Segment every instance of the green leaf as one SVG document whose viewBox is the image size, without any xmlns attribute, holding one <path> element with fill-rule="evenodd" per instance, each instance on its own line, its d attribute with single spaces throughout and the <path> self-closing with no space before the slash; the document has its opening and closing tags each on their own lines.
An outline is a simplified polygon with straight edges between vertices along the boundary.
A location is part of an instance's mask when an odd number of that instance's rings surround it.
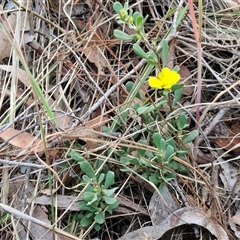
<svg viewBox="0 0 240 240">
<path fill-rule="evenodd" d="M 173 173 L 169 173 L 168 175 L 164 176 L 164 179 L 163 177 L 164 181 L 168 182 L 175 179 L 176 177 L 177 176 Z"/>
<path fill-rule="evenodd" d="M 154 154 L 150 151 L 146 151 L 145 154 L 146 155 L 148 159 L 152 159 L 154 156 Z"/>
<path fill-rule="evenodd" d="M 166 147 L 166 145 L 165 141 L 162 137 L 160 133 L 157 132 L 153 134 L 153 141 L 156 147 L 158 148 L 159 152 L 164 152 Z"/>
<path fill-rule="evenodd" d="M 106 175 L 104 187 L 106 190 L 108 188 L 115 183 L 115 173 L 112 171 L 108 171 Z"/>
<path fill-rule="evenodd" d="M 120 30 L 116 29 L 114 31 L 114 35 L 117 39 L 125 41 L 129 41 L 134 39 L 134 37 Z"/>
<path fill-rule="evenodd" d="M 128 10 L 129 6 L 128 2 L 127 1 L 124 3 L 124 7 L 122 7 L 126 10 Z"/>
<path fill-rule="evenodd" d="M 83 172 L 86 173 L 87 176 L 92 179 L 96 179 L 96 177 L 95 172 L 90 163 L 86 161 L 82 161 L 81 163 L 80 161 L 80 167 Z"/>
<path fill-rule="evenodd" d="M 139 45 L 140 44 L 137 43 L 133 44 L 133 47 L 134 53 L 144 59 L 147 59 L 148 56 L 145 52 Z"/>
<path fill-rule="evenodd" d="M 181 90 L 182 89 L 184 85 L 182 84 L 174 84 L 171 88 L 172 91 Z"/>
<path fill-rule="evenodd" d="M 136 26 L 137 26 L 137 22 L 136 24 L 137 21 L 137 18 L 140 16 L 142 16 L 140 12 L 136 11 L 137 12 L 134 12 L 133 16 L 133 20 Z"/>
<path fill-rule="evenodd" d="M 88 204 L 84 201 L 80 201 L 78 205 L 79 206 L 79 210 L 84 211 L 85 211 L 89 210 L 89 206 L 86 205 Z"/>
<path fill-rule="evenodd" d="M 180 150 L 176 152 L 178 153 L 177 154 L 179 157 L 186 156 L 187 152 L 186 150 Z"/>
<path fill-rule="evenodd" d="M 185 115 L 181 114 L 180 114 L 177 120 L 178 129 L 183 129 L 187 126 L 189 126 L 185 123 L 187 123 L 187 117 Z"/>
<path fill-rule="evenodd" d="M 83 179 L 84 182 L 88 183 L 92 183 L 92 179 L 90 179 L 87 175 L 83 175 L 82 179 Z"/>
<path fill-rule="evenodd" d="M 119 187 L 114 187 L 116 188 L 108 189 L 102 189 L 103 194 L 108 197 L 114 196 L 113 195 L 118 188 Z"/>
<path fill-rule="evenodd" d="M 90 219 L 92 219 L 95 214 L 94 212 L 90 212 L 86 214 L 88 215 L 84 216 Z"/>
<path fill-rule="evenodd" d="M 150 161 L 145 161 L 149 159 L 143 158 L 140 157 L 139 160 L 145 167 L 149 167 L 150 169 L 151 165 L 149 162 Z"/>
<path fill-rule="evenodd" d="M 99 212 L 99 213 L 95 215 L 94 220 L 99 224 L 103 224 L 105 220 L 105 216 L 104 212 Z"/>
<path fill-rule="evenodd" d="M 119 206 L 119 202 L 117 200 L 115 203 L 108 205 L 107 211 L 112 214 L 112 210 L 118 207 Z"/>
<path fill-rule="evenodd" d="M 147 141 L 143 139 L 140 139 L 138 142 L 138 143 L 146 145 L 146 149 L 140 149 L 138 148 L 136 149 L 138 153 L 140 156 L 144 156 L 145 153 L 147 148 Z"/>
<path fill-rule="evenodd" d="M 130 163 L 135 166 L 139 166 L 140 162 L 138 158 L 132 158 L 131 160 L 130 158 Z"/>
<path fill-rule="evenodd" d="M 95 202 L 98 201 L 98 194 L 96 193 L 94 193 L 94 195 L 91 201 L 87 202 L 87 205 L 90 205 Z"/>
<path fill-rule="evenodd" d="M 99 203 L 98 201 L 94 202 L 90 205 L 86 205 L 88 206 L 88 210 L 86 211 L 90 212 L 94 213 L 94 212 L 98 211 L 99 205 L 98 207 Z"/>
<path fill-rule="evenodd" d="M 175 150 L 176 148 L 176 143 L 172 137 L 170 137 L 170 138 L 166 140 L 166 144 L 171 145 Z"/>
<path fill-rule="evenodd" d="M 158 59 L 156 54 L 152 51 L 151 50 L 148 54 L 147 60 L 148 64 L 156 66 L 158 63 Z"/>
<path fill-rule="evenodd" d="M 119 2 L 114 2 L 113 6 L 113 10 L 117 13 L 119 13 L 120 10 L 124 8 L 123 7 L 121 3 Z"/>
<path fill-rule="evenodd" d="M 96 223 L 95 225 L 94 223 L 94 230 L 98 232 L 101 228 L 101 226 L 100 225 Z"/>
<path fill-rule="evenodd" d="M 81 219 L 80 224 L 81 227 L 86 227 L 90 225 L 91 223 L 91 219 L 90 219 L 86 217 L 85 217 Z"/>
<path fill-rule="evenodd" d="M 94 199 L 96 199 L 97 194 L 93 192 L 84 192 L 81 196 L 82 199 L 86 202 L 87 202 L 87 205 L 90 205 L 88 203 L 92 201 Z"/>
<path fill-rule="evenodd" d="M 56 126 L 56 122 L 54 114 L 52 111 L 51 107 L 49 106 L 48 102 L 45 97 L 39 85 L 32 74 L 28 69 L 27 72 L 30 78 L 31 84 L 33 88 L 34 92 L 37 96 L 38 97 L 39 97 L 47 113 L 47 114 L 52 121 Z"/>
<path fill-rule="evenodd" d="M 144 23 L 144 19 L 142 15 L 141 14 L 137 16 L 135 20 L 135 24 L 139 30 L 143 25 Z"/>
<path fill-rule="evenodd" d="M 70 155 L 71 158 L 79 162 L 86 161 L 86 160 L 81 154 L 74 150 L 71 150 L 69 155 Z"/>
<path fill-rule="evenodd" d="M 173 108 L 177 103 L 178 102 L 179 102 L 182 96 L 182 88 L 176 89 L 177 90 L 173 90 L 175 86 L 180 86 L 176 84 L 177 85 L 173 85 L 172 88 L 173 92 L 174 91 L 174 95 L 173 104 L 172 102 Z"/>
<path fill-rule="evenodd" d="M 175 161 L 170 162 L 172 163 L 171 168 L 174 170 L 178 170 L 179 169 L 181 164 Z"/>
<path fill-rule="evenodd" d="M 170 162 L 174 156 L 175 154 L 175 149 L 170 145 L 168 145 L 165 151 L 164 161 L 166 162 Z"/>
<path fill-rule="evenodd" d="M 109 204 L 113 204 L 118 201 L 116 200 L 118 199 L 111 197 L 104 197 L 104 201 L 108 204 L 111 205 Z"/>
<path fill-rule="evenodd" d="M 163 65 L 163 67 L 165 67 L 168 59 L 168 55 L 169 51 L 168 43 L 166 39 L 163 39 L 162 42 L 162 48 L 161 53 Z"/>
<path fill-rule="evenodd" d="M 149 176 L 149 181 L 156 185 L 159 184 L 160 180 L 158 176 L 155 174 L 153 174 Z"/>
<path fill-rule="evenodd" d="M 128 92 L 130 93 L 134 85 L 134 83 L 132 81 L 128 81 L 125 85 Z"/>
<path fill-rule="evenodd" d="M 141 106 L 137 109 L 137 113 L 140 114 L 146 114 L 152 112 L 157 109 L 162 107 L 166 104 L 166 100 L 162 100 L 158 102 L 154 105 L 152 105 L 152 104 L 148 106 L 144 105 L 146 106 Z"/>
<path fill-rule="evenodd" d="M 199 133 L 198 134 L 198 130 L 193 130 L 193 131 L 189 133 L 187 137 L 183 139 L 183 143 L 186 144 L 191 142 L 197 137 Z"/>
<path fill-rule="evenodd" d="M 113 152 L 115 153 L 119 156 L 121 157 L 125 155 L 126 154 L 124 150 L 121 149 L 117 149 Z"/>
<path fill-rule="evenodd" d="M 176 72 L 179 72 L 180 70 L 180 68 L 177 64 L 172 70 Z"/>
<path fill-rule="evenodd" d="M 130 158 L 128 157 L 121 157 L 120 159 L 120 163 L 124 164 L 125 165 L 130 162 Z"/>
<path fill-rule="evenodd" d="M 133 88 L 135 83 L 131 82 L 133 81 L 128 81 L 125 86 L 126 86 L 127 90 L 129 93 L 133 90 L 135 90 Z M 138 93 L 140 92 L 136 93 L 136 95 L 135 96 L 140 99 L 142 99 L 141 95 Z"/>
<path fill-rule="evenodd" d="M 101 173 L 98 178 L 98 185 L 100 185 L 103 181 L 105 177 L 105 174 L 103 173 Z"/>
<path fill-rule="evenodd" d="M 181 164 L 180 163 L 179 171 L 182 173 L 188 173 L 190 169 L 187 167 Z"/>
<path fill-rule="evenodd" d="M 184 18 L 186 13 L 187 13 L 189 5 L 187 3 L 185 7 L 180 9 L 179 12 L 176 23 L 177 28 L 178 26 L 181 22 L 183 18 Z"/>
</svg>

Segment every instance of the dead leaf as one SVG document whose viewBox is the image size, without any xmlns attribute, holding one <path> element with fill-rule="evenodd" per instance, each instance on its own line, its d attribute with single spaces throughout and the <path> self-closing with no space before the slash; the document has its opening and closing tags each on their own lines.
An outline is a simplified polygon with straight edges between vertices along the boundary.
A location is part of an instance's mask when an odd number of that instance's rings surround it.
<svg viewBox="0 0 240 240">
<path fill-rule="evenodd" d="M 95 131 L 94 130 L 93 128 L 89 127 L 81 127 L 77 128 L 68 132 L 62 134 L 64 137 L 70 140 L 82 140 L 86 142 L 86 146 L 85 144 L 86 149 L 95 149 L 98 145 L 99 140 L 98 139 L 99 133 Z"/>
<path fill-rule="evenodd" d="M 88 36 L 88 41 L 84 47 L 82 51 L 89 61 L 92 63 L 97 67 L 99 76 L 100 75 L 105 75 L 104 70 L 106 68 L 109 70 L 112 76 L 112 82 L 116 84 L 117 78 L 117 77 L 111 65 L 108 60 L 104 54 L 103 50 L 104 48 L 98 46 L 103 45 L 103 47 L 107 48 L 107 46 L 104 42 L 105 38 L 109 35 L 107 33 L 109 29 L 108 23 L 103 19 L 101 12 L 97 9 L 96 9 L 93 15 L 93 16 L 88 19 L 88 23 L 86 24 L 79 20 L 76 20 L 77 25 L 81 26 L 82 28 L 86 28 L 90 34 L 89 38 Z M 92 26 L 95 21 L 98 21 L 99 25 L 96 29 L 92 27 Z M 101 24 L 101 20 L 103 22 L 105 21 L 105 23 Z"/>
<path fill-rule="evenodd" d="M 212 155 L 211 154 L 207 154 L 203 152 L 199 149 L 197 149 L 196 152 L 197 155 L 196 162 L 202 164 L 208 163 L 213 161 L 214 159 Z"/>
<path fill-rule="evenodd" d="M 137 214 L 135 213 L 140 213 L 146 216 L 149 216 L 147 210 L 140 205 L 133 202 L 129 200 L 129 199 L 122 196 L 118 196 L 117 199 L 119 203 L 122 208 L 117 207 L 114 211 L 115 211 L 119 213 L 127 213 L 131 212 Z M 81 200 L 81 198 L 76 198 L 76 196 L 57 195 L 55 200 L 57 209 L 64 210 L 68 209 L 70 211 L 79 211 L 79 203 Z M 51 200 L 52 196 L 43 196 L 45 195 L 35 198 L 34 202 L 35 204 L 44 205 L 51 205 Z M 32 200 L 32 198 L 28 198 L 26 203 L 30 203 Z"/>
<path fill-rule="evenodd" d="M 222 170 L 220 171 L 219 176 L 224 186 L 224 189 L 226 189 L 231 192 L 237 194 L 240 190 L 239 177 L 238 173 L 238 169 L 230 162 L 225 161 L 220 159 L 219 161 Z"/>
<path fill-rule="evenodd" d="M 151 198 L 149 205 L 149 210 L 151 214 L 151 220 L 154 226 L 159 224 L 165 219 L 173 212 L 177 210 L 179 206 L 177 205 L 177 201 L 174 201 L 174 200 L 167 186 L 164 186 L 162 191 L 161 194 L 161 195 L 155 191 Z"/>
<path fill-rule="evenodd" d="M 183 94 L 187 96 L 191 96 L 193 94 L 194 90 L 193 81 L 192 79 L 190 70 L 184 65 L 182 65 L 181 64 L 179 73 L 181 77 L 181 83 L 184 83 L 183 92 Z"/>
<path fill-rule="evenodd" d="M 33 136 L 29 133 L 25 132 L 20 132 L 22 131 L 18 130 L 12 128 L 8 128 L 0 134 L 0 138 L 1 138 L 6 141 L 11 138 L 13 138 L 8 142 L 12 145 L 19 148 L 24 149 L 31 151 L 34 151 L 39 152 L 44 151 L 44 146 L 40 139 L 37 138 Z"/>
<path fill-rule="evenodd" d="M 3 26 L 3 30 L 0 29 L 0 61 L 5 58 L 10 56 L 12 48 L 11 39 L 13 36 L 16 30 L 20 32 L 30 31 L 29 17 L 29 13 L 26 11 L 18 11 L 20 12 L 15 11 L 17 12 L 11 14 L 6 18 L 5 19 L 5 15 L 1 15 L 0 19 L 1 21 L 1 25 Z M 23 6 L 27 9 L 31 9 L 32 5 L 32 1 L 22 1 L 21 4 Z M 24 41 L 21 41 L 24 43 L 26 37 L 24 33 Z"/>
<path fill-rule="evenodd" d="M 18 234 L 22 237 L 19 239 L 28 239 L 27 236 L 28 236 L 27 231 L 30 232 L 30 236 L 35 236 L 31 239 L 39 239 L 52 240 L 55 233 L 56 235 L 56 239 L 61 240 L 65 240 L 78 239 L 76 238 L 71 238 L 67 232 L 65 236 L 58 232 L 51 229 L 47 229 L 43 226 L 32 221 L 29 229 L 25 229 L 29 221 L 23 217 L 18 217 L 20 218 L 15 219 L 15 223 L 18 230 Z M 33 193 L 35 189 L 31 182 L 29 183 L 27 188 L 25 188 L 25 180 L 19 180 L 21 181 L 10 182 L 10 196 L 13 198 L 12 205 L 16 214 L 20 209 L 22 213 L 22 209 L 22 198 L 23 194 L 29 198 L 29 203 L 31 203 L 33 199 L 32 193 Z M 33 209 L 31 215 L 33 218 L 38 220 L 50 226 L 52 225 L 48 219 L 47 209 L 43 206 L 36 205 Z M 23 213 L 23 214 L 27 215 L 31 208 L 26 208 L 26 212 Z"/>
<path fill-rule="evenodd" d="M 175 53 L 175 43 L 176 39 L 175 38 L 171 40 L 169 44 L 169 48 L 168 57 L 167 61 L 166 66 L 171 69 L 174 67 Z"/>
<path fill-rule="evenodd" d="M 64 210 L 68 209 L 70 211 L 79 211 L 79 205 L 80 199 L 76 199 L 76 196 L 75 196 L 57 195 L 55 200 L 56 204 L 56 206 L 55 206 L 57 209 Z M 35 198 L 34 202 L 35 204 L 44 205 L 51 205 L 51 200 L 52 196 L 50 196 L 42 195 L 42 196 Z M 32 200 L 32 198 L 28 198 L 26 203 L 30 203 Z"/>
<path fill-rule="evenodd" d="M 4 30 L 0 30 L 0 61 L 5 58 L 8 57 L 10 57 L 12 47 L 11 43 Z M 5 28 L 5 30 L 9 31 L 9 32 L 14 29 L 15 29 L 16 23 L 16 15 L 14 14 L 12 14 L 7 17 L 7 20 L 1 22 L 3 23 L 1 23 Z"/>
<path fill-rule="evenodd" d="M 232 217 L 232 219 L 233 223 L 234 223 L 240 226 L 240 215 L 236 215 Z"/>
<path fill-rule="evenodd" d="M 215 141 L 216 144 L 220 147 L 226 149 L 224 150 L 229 150 L 234 152 L 236 154 L 240 154 L 240 135 L 239 137 L 240 130 L 236 124 L 233 124 L 230 128 L 228 132 L 227 136 L 219 136 Z"/>
<path fill-rule="evenodd" d="M 156 240 L 162 237 L 164 233 L 179 226 L 187 224 L 197 225 L 201 226 L 209 231 L 218 239 L 225 240 L 230 240 L 227 234 L 220 224 L 212 218 L 208 216 L 206 212 L 199 208 L 195 207 L 185 207 L 176 211 L 171 214 L 159 224 L 154 226 L 150 226 L 144 227 L 120 237 L 118 240 L 143 240 L 147 239 Z"/>
</svg>

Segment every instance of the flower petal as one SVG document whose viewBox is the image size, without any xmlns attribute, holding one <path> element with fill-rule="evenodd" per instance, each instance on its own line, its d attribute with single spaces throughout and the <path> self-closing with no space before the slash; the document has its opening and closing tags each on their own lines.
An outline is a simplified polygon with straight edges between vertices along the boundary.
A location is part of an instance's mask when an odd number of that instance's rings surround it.
<svg viewBox="0 0 240 240">
<path fill-rule="evenodd" d="M 171 74 L 171 70 L 169 68 L 165 67 L 159 72 L 158 77 L 158 78 L 163 80 L 163 81 L 167 78 L 169 78 L 167 77 Z"/>
<path fill-rule="evenodd" d="M 149 85 L 152 89 L 153 88 L 161 89 L 163 87 L 163 83 L 162 82 L 159 78 L 155 77 L 149 77 L 149 81 L 148 79 Z"/>
<path fill-rule="evenodd" d="M 158 76 L 161 80 L 163 84 L 163 88 L 165 89 L 169 89 L 180 80 L 180 75 L 175 71 L 168 69 L 170 68 L 164 67 L 166 68 L 163 68 L 161 72 L 158 75 Z"/>
</svg>

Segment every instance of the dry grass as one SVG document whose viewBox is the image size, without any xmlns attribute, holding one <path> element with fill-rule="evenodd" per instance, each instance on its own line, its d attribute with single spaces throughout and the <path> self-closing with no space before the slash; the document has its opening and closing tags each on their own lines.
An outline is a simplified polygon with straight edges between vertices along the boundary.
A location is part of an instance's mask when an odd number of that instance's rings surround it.
<svg viewBox="0 0 240 240">
<path fill-rule="evenodd" d="M 131 80 L 144 97 L 154 99 L 154 93 L 146 88 L 146 84 L 141 81 L 146 65 L 133 53 L 130 42 L 122 42 L 113 37 L 113 30 L 120 27 L 116 22 L 112 7 L 113 1 L 105 0 L 99 6 L 99 1 L 89 1 L 72 11 L 85 11 L 74 19 L 67 8 L 55 1 L 33 1 L 33 8 L 28 15 L 22 10 L 27 22 L 30 18 L 30 34 L 34 35 L 38 46 L 33 48 L 33 41 L 21 47 L 20 43 L 24 38 L 20 24 L 11 43 L 15 48 L 8 57 L 1 60 L 2 64 L 12 66 L 12 71 L 8 72 L 1 68 L 0 123 L 1 129 L 11 128 L 18 130 L 18 134 L 26 132 L 45 143 L 39 153 L 14 147 L 8 138 L 1 141 L 0 159 L 1 163 L 1 205 L 13 207 L 1 213 L 1 239 L 53 239 L 53 232 L 61 239 L 117 239 L 127 233 L 151 225 L 149 202 L 155 189 L 148 183 L 141 179 L 141 173 L 123 173 L 121 164 L 113 152 L 123 146 L 128 146 L 132 155 L 136 146 L 156 151 L 155 147 L 138 144 L 134 137 L 137 133 L 141 134 L 162 124 L 156 121 L 149 126 L 135 113 L 131 109 L 136 100 L 136 93 L 128 94 L 125 83 Z M 203 23 L 201 36 L 202 42 L 202 67 L 201 114 L 199 124 L 200 137 L 194 144 L 196 150 L 181 162 L 190 168 L 189 174 L 185 175 L 178 174 L 177 181 L 179 187 L 168 185 L 172 196 L 176 201 L 179 207 L 192 206 L 206 210 L 212 218 L 222 226 L 231 239 L 238 237 L 237 227 L 230 219 L 239 212 L 238 185 L 239 131 L 239 45 L 239 11 L 228 5 L 230 1 L 209 1 L 203 1 L 202 15 Z M 118 194 L 120 206 L 112 215 L 107 217 L 100 231 L 96 232 L 90 227 L 82 230 L 74 217 L 77 212 L 73 210 L 83 191 L 81 184 L 82 175 L 77 164 L 69 156 L 70 149 L 76 149 L 92 163 L 101 160 L 104 164 L 98 166 L 97 171 L 112 169 L 116 175 L 116 184 L 119 188 Z M 190 82 L 195 91 L 190 95 L 185 95 L 179 104 L 179 108 L 170 117 L 175 117 L 181 112 L 188 114 L 190 126 L 188 130 L 194 129 L 196 108 L 195 100 L 197 92 L 198 53 L 190 18 L 188 14 L 178 27 L 178 35 L 175 42 L 174 64 L 186 66 L 191 73 Z M 150 32 L 149 37 L 161 39 L 172 25 L 174 14 L 167 15 L 168 9 L 179 5 L 179 0 L 151 0 L 134 2 L 130 1 L 131 7 L 149 17 L 146 26 L 146 32 Z M 49 115 L 32 86 L 29 73 L 23 75 L 18 72 L 18 68 L 25 69 L 27 65 L 57 119 L 57 127 L 49 120 Z M 166 234 L 162 239 L 195 239 L 197 234 L 192 228 L 179 227 L 175 229 L 171 236 Z M 200 228 L 201 239 L 214 239 L 206 229 Z M 47 196 L 47 204 L 34 205 L 39 196 Z M 105 126 L 111 131 L 112 136 L 98 136 Z M 69 201 L 56 196 L 71 196 L 73 201 L 69 206 Z M 45 227 L 40 227 L 36 223 L 37 219 L 46 223 Z M 8 15 L 10 11 L 4 10 L 2 19 Z M 9 30 L 9 38 L 14 33 Z M 150 131 L 145 138 L 150 139 Z M 196 2 L 196 18 L 198 13 Z M 64 203 L 64 207 L 56 207 Z"/>
</svg>

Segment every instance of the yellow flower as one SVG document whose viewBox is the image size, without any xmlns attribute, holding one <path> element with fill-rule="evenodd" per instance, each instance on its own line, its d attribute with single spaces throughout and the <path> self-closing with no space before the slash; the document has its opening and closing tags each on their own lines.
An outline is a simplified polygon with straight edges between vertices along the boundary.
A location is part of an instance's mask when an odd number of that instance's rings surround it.
<svg viewBox="0 0 240 240">
<path fill-rule="evenodd" d="M 164 67 L 159 73 L 157 77 L 149 77 L 148 83 L 149 81 L 149 86 L 152 88 L 160 89 L 164 89 L 168 90 L 172 88 L 171 87 L 179 81 L 181 77 L 180 76 L 176 71 L 172 70 L 168 69 L 170 68 Z"/>
</svg>

